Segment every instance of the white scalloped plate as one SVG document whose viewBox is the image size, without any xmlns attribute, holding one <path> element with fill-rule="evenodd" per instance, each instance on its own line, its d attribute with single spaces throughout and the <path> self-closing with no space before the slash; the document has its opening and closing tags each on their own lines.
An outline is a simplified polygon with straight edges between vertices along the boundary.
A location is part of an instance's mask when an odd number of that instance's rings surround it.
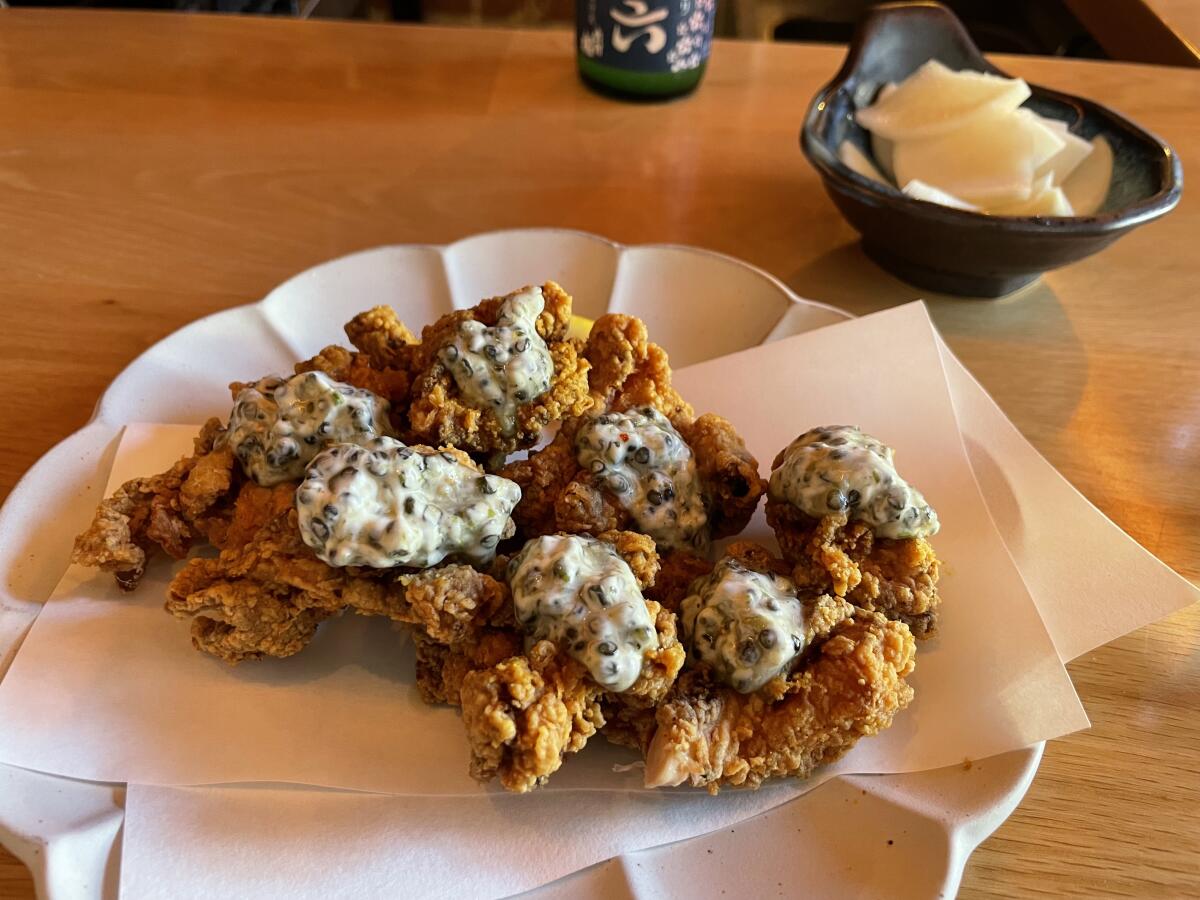
<svg viewBox="0 0 1200 900">
<path fill-rule="evenodd" d="M 341 325 L 356 312 L 377 304 L 391 304 L 414 329 L 451 310 L 526 283 L 557 279 L 574 295 L 578 314 L 593 318 L 608 310 L 640 315 L 678 367 L 844 320 L 848 313 L 798 298 L 779 281 L 745 263 L 711 252 L 675 246 L 624 246 L 584 233 L 546 228 L 485 233 L 445 246 L 407 245 L 366 250 L 307 270 L 279 286 L 260 302 L 208 316 L 170 335 L 134 360 L 104 393 L 89 424 L 56 446 L 28 471 L 0 510 L 0 675 L 6 670 L 25 633 L 66 566 L 73 534 L 85 526 L 99 498 L 122 425 L 129 422 L 193 423 L 228 412 L 227 382 L 282 370 L 342 337 Z M 543 887 L 536 896 L 659 896 L 703 885 L 709 894 L 722 885 L 747 897 L 777 892 L 778 864 L 730 870 L 718 862 L 729 858 L 785 860 L 788 883 L 805 885 L 805 894 L 851 896 L 953 896 L 970 852 L 1012 812 L 1030 784 L 1043 751 L 1041 744 L 972 766 L 902 776 L 843 777 L 735 829 L 625 856 Z M 30 866 L 41 896 L 60 900 L 116 897 L 124 786 L 78 782 L 0 765 L 0 841 Z M 875 841 L 879 852 L 862 852 Z"/>
</svg>

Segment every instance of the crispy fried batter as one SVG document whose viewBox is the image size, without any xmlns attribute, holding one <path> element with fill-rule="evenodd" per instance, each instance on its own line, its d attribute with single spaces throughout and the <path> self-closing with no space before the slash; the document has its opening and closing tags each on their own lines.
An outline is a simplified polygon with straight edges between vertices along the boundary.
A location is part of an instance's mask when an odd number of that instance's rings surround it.
<svg viewBox="0 0 1200 900">
<path fill-rule="evenodd" d="M 294 371 L 298 374 L 310 371 L 320 371 L 337 381 L 365 389 L 389 401 L 392 406 L 392 414 L 397 426 L 402 428 L 405 420 L 403 415 L 410 398 L 411 378 L 408 370 L 400 368 L 374 368 L 368 354 L 351 351 L 338 345 L 329 345 L 309 360 L 295 364 Z M 242 385 L 235 383 L 230 387 L 235 396 Z"/>
<path fill-rule="evenodd" d="M 674 423 L 693 420 L 693 408 L 671 387 L 671 373 L 667 354 L 661 347 L 649 341 L 645 324 L 636 317 L 614 313 L 602 316 L 593 323 L 583 354 L 593 367 L 589 382 L 590 391 L 598 398 L 597 408 L 624 410 L 640 406 L 653 406 Z"/>
<path fill-rule="evenodd" d="M 692 409 L 671 386 L 671 373 L 665 352 L 648 341 L 644 324 L 631 316 L 609 314 L 595 321 L 584 352 L 593 366 L 588 380 L 596 403 L 589 415 L 644 406 L 654 406 L 670 420 L 692 451 L 702 488 L 712 536 L 718 538 L 741 531 L 752 515 L 765 488 L 756 461 L 730 423 L 718 415 L 706 414 L 696 420 Z M 526 537 L 553 532 L 592 533 L 635 527 L 629 512 L 578 463 L 575 439 L 586 418 L 566 419 L 551 444 L 527 458 L 509 463 L 498 472 L 522 486 L 522 500 L 513 515 L 519 530 Z"/>
<path fill-rule="evenodd" d="M 601 690 L 578 662 L 559 654 L 553 642 L 539 641 L 523 656 L 511 657 L 488 669 L 468 673 L 463 679 L 460 693 L 463 718 L 471 751 L 470 774 L 483 783 L 497 776 L 505 789 L 522 794 L 546 782 L 550 775 L 560 767 L 566 754 L 579 751 L 604 723 L 599 700 Z"/>
<path fill-rule="evenodd" d="M 221 423 L 215 417 L 206 423 L 195 440 L 193 455 L 183 458 L 163 474 L 131 479 L 100 504 L 90 527 L 75 539 L 72 560 L 78 564 L 113 572 L 120 588 L 133 591 L 143 574 L 148 554 L 160 549 L 175 558 L 183 558 L 195 542 L 210 535 L 219 540 L 225 537 L 233 487 L 238 481 L 233 455 L 227 448 L 215 446 L 221 431 Z"/>
<path fill-rule="evenodd" d="M 832 591 L 865 610 L 877 611 L 907 624 L 916 638 L 925 639 L 935 635 L 941 599 L 937 590 L 940 564 L 931 545 L 923 538 L 895 540 L 876 538 L 864 523 L 848 520 L 844 512 L 817 520 L 807 516 L 786 502 L 769 498 L 766 507 L 767 521 L 776 534 L 784 557 L 793 564 L 792 577 L 800 584 L 811 589 Z"/>
<path fill-rule="evenodd" d="M 519 654 L 523 642 L 517 630 L 507 592 L 502 603 L 487 608 L 484 615 L 475 617 L 484 627 L 464 640 L 442 638 L 436 642 L 414 633 L 418 664 L 418 684 L 428 702 L 458 703 L 457 688 L 466 672 L 493 666 L 504 658 Z M 657 689 L 655 685 L 674 678 L 682 664 L 683 656 L 675 635 L 674 616 L 662 612 L 657 604 L 650 604 L 649 608 L 659 630 L 660 650 L 646 655 L 643 675 L 631 690 L 643 695 L 654 695 Z M 645 590 L 653 583 L 659 564 L 653 541 L 645 535 L 627 532 L 612 532 L 599 535 L 600 539 L 611 543 L 630 568 L 639 587 Z M 500 574 L 504 571 L 508 560 L 498 556 L 494 569 Z"/>
<path fill-rule="evenodd" d="M 653 584 L 659 570 L 659 558 L 653 540 L 643 534 L 625 531 L 606 531 L 599 533 L 596 537 L 613 545 L 617 552 L 629 566 L 639 586 L 643 591 Z"/>
<path fill-rule="evenodd" d="M 471 751 L 471 774 L 482 782 L 498 776 L 505 789 L 521 793 L 537 787 L 559 768 L 565 755 L 580 750 L 605 721 L 600 700 L 618 701 L 623 708 L 653 717 L 653 707 L 667 695 L 684 663 L 684 652 L 676 637 L 674 616 L 650 602 L 659 635 L 659 648 L 646 654 L 642 675 L 624 694 L 609 694 L 595 684 L 582 666 L 557 650 L 551 642 L 539 641 L 525 653 L 494 661 L 517 638 L 499 632 L 486 634 L 465 653 L 458 647 L 437 647 L 424 640 L 418 643 L 418 682 L 426 700 L 461 703 Z"/>
<path fill-rule="evenodd" d="M 413 401 L 407 413 L 412 439 L 434 444 L 450 444 L 475 453 L 498 455 L 534 445 L 550 423 L 584 414 L 591 405 L 587 379 L 589 364 L 579 353 L 578 343 L 565 336 L 570 319 L 571 297 L 557 284 L 548 281 L 542 288 L 545 306 L 536 323 L 537 332 L 548 344 L 554 371 L 549 391 L 516 409 L 516 430 L 508 435 L 492 409 L 481 409 L 462 400 L 457 384 L 438 356 L 441 349 L 457 335 L 460 323 L 473 318 L 488 326 L 494 326 L 504 297 L 487 299 L 471 309 L 458 311 L 442 317 L 423 331 L 421 343 L 413 355 Z"/>
<path fill-rule="evenodd" d="M 587 414 L 651 406 L 667 416 L 692 451 L 714 539 L 738 533 L 748 523 L 766 486 L 754 458 L 730 423 L 714 413 L 698 417 L 673 387 L 668 359 L 637 318 L 613 313 L 596 321 L 586 343 L 567 338 L 572 300 L 556 283 L 546 282 L 536 329 L 548 344 L 555 370 L 549 391 L 517 410 L 516 430 L 505 435 L 494 412 L 467 405 L 438 355 L 467 319 L 495 326 L 504 296 L 441 317 L 416 338 L 388 306 L 364 311 L 345 325 L 353 350 L 331 345 L 295 368 L 296 373 L 317 370 L 390 400 L 395 431 L 407 440 L 472 453 L 523 488 L 514 518 L 524 538 L 557 532 L 590 533 L 612 544 L 633 572 L 657 631 L 658 647 L 644 651 L 642 672 L 629 691 L 604 691 L 582 665 L 547 640 L 527 646 L 515 620 L 502 555 L 488 571 L 452 564 L 421 571 L 329 567 L 305 547 L 298 528 L 293 483 L 264 489 L 243 477 L 215 419 L 204 425 L 193 454 L 160 475 L 132 480 L 102 503 L 90 528 L 76 539 L 74 561 L 113 571 L 123 589 L 132 590 L 156 548 L 181 559 L 202 539 L 220 549 L 218 557 L 190 559 L 169 586 L 166 610 L 190 621 L 194 647 L 227 661 L 290 656 L 307 646 L 323 621 L 346 612 L 385 617 L 408 628 L 415 644 L 417 685 L 425 701 L 461 705 L 474 777 L 522 793 L 540 785 L 598 731 L 647 755 L 647 785 L 688 782 L 715 792 L 723 785 L 753 786 L 777 774 L 806 777 L 815 767 L 842 756 L 858 738 L 884 729 L 913 696 L 904 678 L 913 670 L 914 641 L 936 627 L 938 563 L 927 541 L 878 541 L 864 526 L 831 516 L 816 522 L 781 504 L 768 504 L 768 518 L 784 549 L 785 563 L 753 543 L 735 543 L 726 552 L 754 570 L 791 575 L 804 592 L 807 649 L 790 671 L 746 696 L 715 683 L 702 665 L 679 676 L 686 661 L 674 614 L 693 581 L 712 570 L 712 563 L 683 549 L 660 555 L 650 537 L 627 530 L 633 518 L 576 460 L 575 438 Z M 553 442 L 529 458 L 503 466 L 504 454 L 531 446 L 553 422 L 562 424 Z"/>
<path fill-rule="evenodd" d="M 234 663 L 243 659 L 290 655 L 303 648 L 322 619 L 348 608 L 359 614 L 383 616 L 414 627 L 431 640 L 447 644 L 470 640 L 485 624 L 505 621 L 508 593 L 504 584 L 465 565 L 449 565 L 413 572 L 330 567 L 317 559 L 301 540 L 294 508 L 257 496 L 256 508 L 272 516 L 260 523 L 252 541 L 223 551 L 216 559 L 191 559 L 176 575 L 168 589 L 167 610 L 181 618 L 193 618 L 193 640 L 198 648 Z M 277 495 L 286 494 L 291 488 L 285 484 L 272 490 Z M 213 621 L 224 623 L 215 638 Z"/>
<path fill-rule="evenodd" d="M 572 533 L 597 532 L 619 528 L 628 518 L 623 509 L 607 500 L 603 494 L 588 483 L 577 462 L 574 441 L 578 423 L 574 421 L 564 424 L 551 443 L 527 459 L 517 460 L 502 467 L 497 473 L 521 486 L 522 499 L 512 514 L 520 534 L 526 538 L 560 531 Z"/>
<path fill-rule="evenodd" d="M 475 639 L 450 644 L 434 641 L 415 629 L 411 632 L 416 652 L 416 680 L 423 699 L 427 704 L 442 703 L 459 706 L 463 679 L 472 671 L 491 668 L 506 659 L 521 654 L 523 642 L 518 633 L 511 628 L 484 628 Z"/>
<path fill-rule="evenodd" d="M 683 550 L 664 553 L 659 574 L 647 595 L 673 612 L 678 613 L 680 601 L 687 595 L 689 587 L 694 580 L 711 572 L 713 565 L 711 560 Z"/>
<path fill-rule="evenodd" d="M 730 422 L 718 415 L 706 413 L 691 423 L 676 425 L 681 435 L 693 451 L 698 473 L 710 497 L 708 504 L 710 529 L 714 539 L 740 533 L 750 520 L 766 486 L 758 471 L 758 463 Z"/>
<path fill-rule="evenodd" d="M 345 332 L 352 345 L 366 355 L 372 367 L 379 370 L 395 369 L 407 370 L 411 363 L 411 357 L 419 342 L 417 337 L 400 321 L 393 308 L 386 306 L 377 306 L 356 316 L 345 325 Z"/>
<path fill-rule="evenodd" d="M 523 642 L 510 618 L 507 628 L 497 628 L 498 618 L 466 642 L 440 645 L 416 635 L 418 684 L 426 701 L 460 704 L 472 752 L 471 774 L 483 782 L 497 776 L 505 788 L 522 793 L 536 787 L 561 765 L 563 755 L 581 749 L 589 737 L 605 724 L 600 702 L 609 701 L 648 714 L 667 695 L 686 659 L 677 637 L 675 615 L 649 600 L 646 606 L 657 630 L 658 646 L 644 652 L 642 670 L 636 682 L 622 694 L 610 694 L 594 682 L 585 668 L 547 641 L 538 641 L 522 653 Z M 610 531 L 598 537 L 612 544 L 631 569 L 641 589 L 649 587 L 659 567 L 653 541 L 643 534 Z"/>
<path fill-rule="evenodd" d="M 647 752 L 646 784 L 651 787 L 687 781 L 715 792 L 723 785 L 759 786 L 766 778 L 782 776 L 808 777 L 816 767 L 839 759 L 861 738 L 888 728 L 895 714 L 909 704 L 914 692 L 905 680 L 915 666 L 915 644 L 907 626 L 878 614 L 860 613 L 836 627 L 808 662 L 787 680 L 777 679 L 755 693 L 743 694 L 713 683 L 703 671 L 688 672 L 680 678 L 670 698 L 656 710 L 656 727 Z"/>
<path fill-rule="evenodd" d="M 639 703 L 635 698 L 621 695 L 606 699 L 604 710 L 608 722 L 604 732 L 610 741 L 646 752 L 656 727 L 654 704 Z M 808 596 L 805 600 L 805 644 L 810 646 L 826 636 L 838 625 L 853 615 L 855 609 L 843 599 L 824 594 L 819 596 Z M 714 567 L 714 562 L 688 554 L 673 554 L 667 558 L 660 579 L 667 578 L 670 585 L 664 588 L 670 610 L 676 613 L 694 580 L 710 573 Z M 786 562 L 773 556 L 765 547 L 749 541 L 739 541 L 728 546 L 725 555 L 738 561 L 750 570 L 787 576 L 789 568 Z"/>
</svg>

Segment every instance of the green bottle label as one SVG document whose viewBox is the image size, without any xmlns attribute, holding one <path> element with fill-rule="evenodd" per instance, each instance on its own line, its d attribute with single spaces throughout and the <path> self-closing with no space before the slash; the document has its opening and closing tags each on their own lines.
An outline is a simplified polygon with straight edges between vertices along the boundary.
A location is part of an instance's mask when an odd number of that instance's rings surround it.
<svg viewBox="0 0 1200 900">
<path fill-rule="evenodd" d="M 577 39 L 582 68 L 584 60 L 625 71 L 651 73 L 683 73 L 700 68 L 709 57 L 717 0 L 577 0 Z"/>
</svg>

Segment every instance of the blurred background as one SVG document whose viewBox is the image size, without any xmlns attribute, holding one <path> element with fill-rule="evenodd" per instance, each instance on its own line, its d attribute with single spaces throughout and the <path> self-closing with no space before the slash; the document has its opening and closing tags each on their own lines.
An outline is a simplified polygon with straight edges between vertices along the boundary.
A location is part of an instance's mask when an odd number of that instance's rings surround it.
<svg viewBox="0 0 1200 900">
<path fill-rule="evenodd" d="M 943 0 L 966 24 L 977 44 L 986 52 L 1064 56 L 1200 67 L 1200 55 L 1190 39 L 1200 34 L 1200 0 Z M 574 0 L 115 0 L 0 0 L 0 6 L 67 6 L 195 11 L 428 23 L 443 25 L 529 27 L 574 27 Z M 846 43 L 862 13 L 874 3 L 864 0 L 719 0 L 716 33 L 722 37 L 797 42 Z"/>
</svg>

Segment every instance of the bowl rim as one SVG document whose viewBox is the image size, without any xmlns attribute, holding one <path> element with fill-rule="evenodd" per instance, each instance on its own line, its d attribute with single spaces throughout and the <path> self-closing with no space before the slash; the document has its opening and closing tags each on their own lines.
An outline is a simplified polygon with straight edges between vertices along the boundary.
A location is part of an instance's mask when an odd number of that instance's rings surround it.
<svg viewBox="0 0 1200 900">
<path fill-rule="evenodd" d="M 890 23 L 919 13 L 941 17 L 940 27 L 950 28 L 981 71 L 1009 78 L 1013 77 L 984 58 L 959 19 L 946 6 L 926 0 L 882 4 L 871 9 L 857 27 L 841 67 L 817 93 L 807 107 L 800 134 L 801 150 L 823 179 L 844 192 L 867 195 L 873 201 L 895 211 L 970 227 L 1030 234 L 1052 233 L 1096 236 L 1123 231 L 1165 215 L 1177 205 L 1182 195 L 1183 175 L 1180 157 L 1169 144 L 1102 103 L 1029 82 L 1031 96 L 1039 96 L 1100 115 L 1146 142 L 1158 147 L 1162 155 L 1158 162 L 1161 188 L 1149 197 L 1116 210 L 1085 216 L 999 216 L 968 210 L 962 210 L 907 196 L 893 185 L 885 185 L 849 169 L 815 132 L 815 123 L 832 98 L 854 74 L 867 48 Z"/>
</svg>

